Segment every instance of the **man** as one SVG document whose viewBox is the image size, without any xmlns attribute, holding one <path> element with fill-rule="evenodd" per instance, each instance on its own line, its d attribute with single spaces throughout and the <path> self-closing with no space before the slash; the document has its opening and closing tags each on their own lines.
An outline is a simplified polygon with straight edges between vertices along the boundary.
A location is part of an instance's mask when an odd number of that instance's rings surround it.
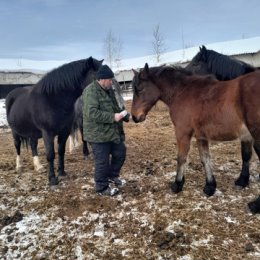
<svg viewBox="0 0 260 260">
<path fill-rule="evenodd" d="M 126 110 L 122 111 L 119 106 L 115 97 L 114 91 L 112 89 L 112 81 L 114 74 L 110 68 L 106 65 L 102 65 L 96 75 L 97 80 L 96 80 L 85 88 L 82 96 L 83 102 L 83 126 L 84 140 L 88 141 L 92 147 L 95 164 L 95 172 L 94 176 L 96 188 L 96 192 L 103 195 L 113 196 L 120 191 L 116 188 L 112 189 L 109 185 L 109 183 L 113 183 L 118 187 L 123 185 L 123 181 L 119 179 L 120 170 L 124 163 L 126 155 L 126 147 L 124 143 L 125 137 L 123 129 L 123 120 L 128 122 L 128 116 Z"/>
</svg>

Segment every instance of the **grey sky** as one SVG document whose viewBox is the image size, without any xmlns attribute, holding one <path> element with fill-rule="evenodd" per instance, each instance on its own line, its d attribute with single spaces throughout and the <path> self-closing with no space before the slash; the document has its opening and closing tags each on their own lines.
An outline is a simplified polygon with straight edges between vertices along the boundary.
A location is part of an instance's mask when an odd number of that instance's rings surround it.
<svg viewBox="0 0 260 260">
<path fill-rule="evenodd" d="M 122 41 L 122 58 L 138 57 L 152 54 L 152 31 L 158 23 L 168 51 L 180 49 L 184 46 L 190 47 L 215 42 L 260 36 L 259 26 L 260 20 L 260 0 L 254 0 L 166 0 L 63 0 L 0 0 L 0 58 L 17 58 L 41 60 L 74 60 L 92 56 L 96 58 L 104 58 L 103 48 L 104 40 L 109 30 Z"/>
</svg>

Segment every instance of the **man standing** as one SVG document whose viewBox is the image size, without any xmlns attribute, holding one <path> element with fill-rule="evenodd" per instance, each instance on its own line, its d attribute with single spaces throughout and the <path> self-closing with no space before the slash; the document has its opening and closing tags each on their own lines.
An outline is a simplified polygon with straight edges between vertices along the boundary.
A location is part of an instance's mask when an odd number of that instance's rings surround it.
<svg viewBox="0 0 260 260">
<path fill-rule="evenodd" d="M 82 98 L 83 100 L 83 126 L 84 140 L 88 141 L 92 147 L 95 164 L 95 172 L 94 176 L 96 187 L 96 192 L 103 195 L 113 196 L 120 191 L 116 188 L 112 189 L 108 184 L 112 182 L 117 186 L 123 186 L 122 180 L 119 179 L 120 170 L 124 163 L 126 155 L 126 147 L 124 143 L 125 137 L 123 129 L 123 120 L 128 122 L 128 115 L 126 111 L 119 108 L 114 92 L 112 89 L 112 81 L 114 74 L 110 68 L 106 65 L 102 65 L 96 75 L 97 80 L 96 80 L 85 88 Z"/>
</svg>

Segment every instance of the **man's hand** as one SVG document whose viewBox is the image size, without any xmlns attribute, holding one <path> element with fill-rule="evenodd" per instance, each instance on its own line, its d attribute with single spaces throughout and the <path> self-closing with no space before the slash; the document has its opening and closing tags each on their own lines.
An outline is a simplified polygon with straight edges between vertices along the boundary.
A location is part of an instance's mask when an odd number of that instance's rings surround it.
<svg viewBox="0 0 260 260">
<path fill-rule="evenodd" d="M 114 121 L 117 122 L 118 122 L 124 117 L 119 113 L 115 113 L 114 117 Z"/>
</svg>

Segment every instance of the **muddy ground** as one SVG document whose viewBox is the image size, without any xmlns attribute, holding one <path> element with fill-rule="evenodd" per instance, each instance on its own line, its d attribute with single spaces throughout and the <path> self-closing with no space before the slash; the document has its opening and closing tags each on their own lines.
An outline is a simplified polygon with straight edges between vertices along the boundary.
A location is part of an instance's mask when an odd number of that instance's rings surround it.
<svg viewBox="0 0 260 260">
<path fill-rule="evenodd" d="M 257 160 L 254 155 L 251 167 L 250 187 L 243 190 L 236 190 L 233 185 L 241 166 L 239 141 L 211 144 L 211 153 L 218 187 L 215 195 L 208 199 L 202 192 L 205 180 L 194 139 L 193 140 L 186 172 L 186 181 L 183 192 L 176 195 L 171 192 L 168 184 L 174 179 L 176 172 L 176 145 L 173 127 L 166 107 L 160 103 L 149 114 L 146 121 L 140 124 L 131 122 L 125 125 L 127 152 L 127 159 L 122 170 L 122 176 L 127 182 L 117 197 L 110 198 L 95 194 L 93 179 L 93 162 L 92 155 L 88 161 L 83 160 L 80 146 L 71 154 L 66 151 L 66 169 L 68 177 L 62 180 L 56 190 L 50 190 L 47 181 L 47 173 L 37 173 L 33 170 L 30 152 L 23 149 L 24 168 L 22 173 L 15 173 L 15 153 L 10 132 L 6 129 L 0 133 L 0 233 L 0 259 L 107 259 L 156 259 L 201 260 L 218 259 L 251 260 L 260 259 L 260 216 L 246 212 L 246 204 L 259 195 L 260 185 L 258 178 Z M 39 156 L 43 164 L 47 166 L 42 142 L 40 142 Z M 129 100 L 127 106 L 131 105 Z"/>
</svg>

